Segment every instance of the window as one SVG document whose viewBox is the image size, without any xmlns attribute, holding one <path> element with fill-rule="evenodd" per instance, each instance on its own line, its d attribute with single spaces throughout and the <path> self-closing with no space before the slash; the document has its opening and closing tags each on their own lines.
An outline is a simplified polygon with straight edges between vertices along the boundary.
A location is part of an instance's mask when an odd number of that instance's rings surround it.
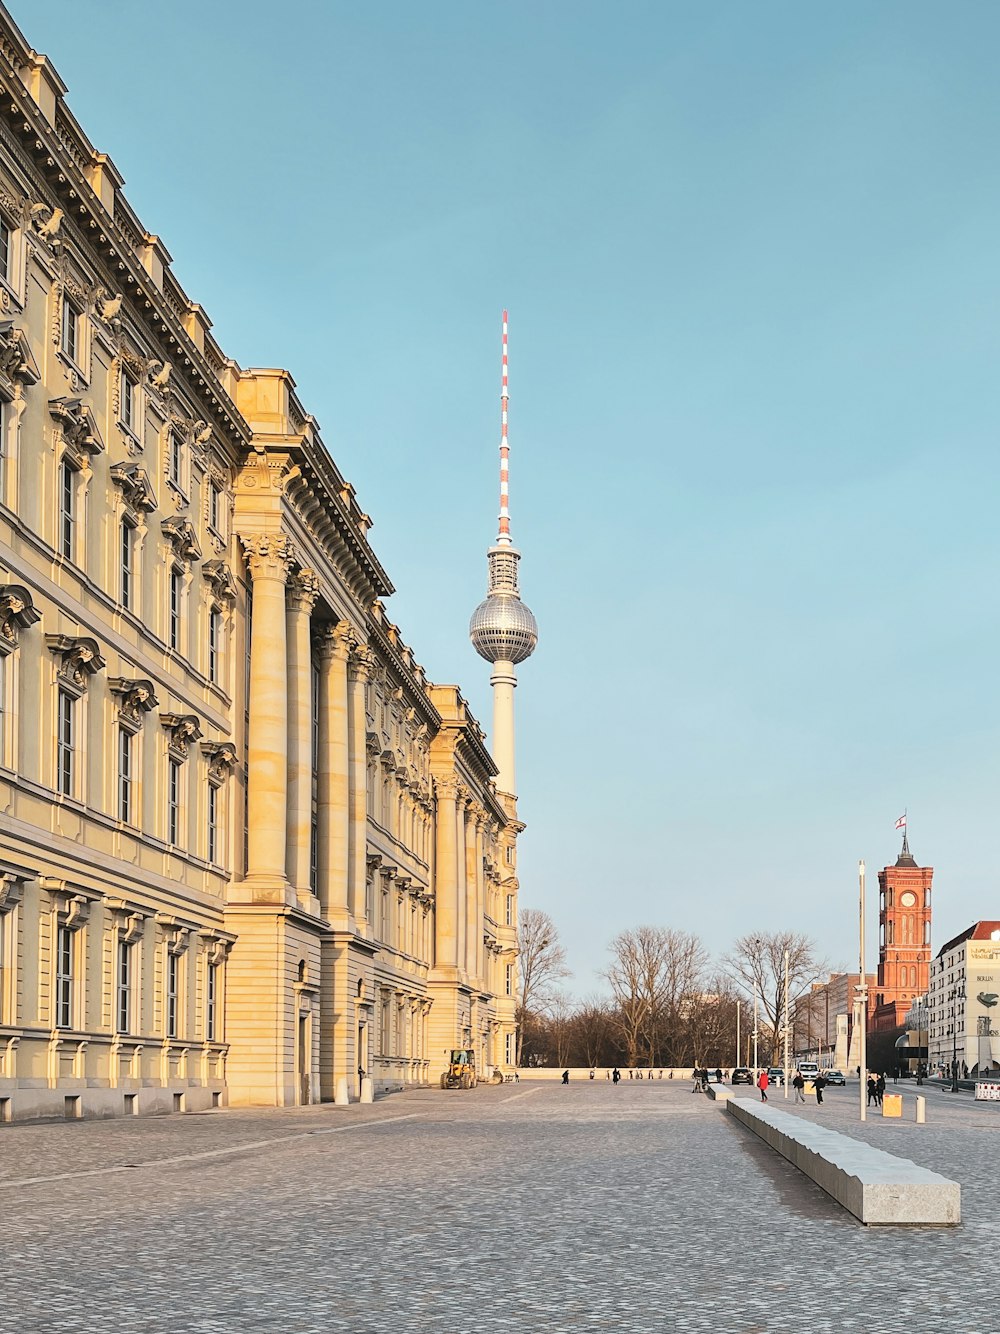
<svg viewBox="0 0 1000 1334">
<path fill-rule="evenodd" d="M 73 992 L 74 934 L 68 927 L 61 925 L 57 928 L 56 957 L 56 993 L 55 997 L 56 1019 L 56 1027 L 68 1029 L 73 1027 Z"/>
<path fill-rule="evenodd" d="M 8 466 L 7 434 L 9 422 L 9 404 L 4 400 L 0 399 L 0 503 L 6 500 L 6 485 Z"/>
<path fill-rule="evenodd" d="M 117 959 L 117 1032 L 126 1033 L 131 1032 L 132 960 L 132 944 L 124 939 L 118 941 Z"/>
<path fill-rule="evenodd" d="M 75 484 L 74 469 L 64 460 L 60 465 L 58 485 L 59 497 L 59 524 L 58 541 L 60 554 L 67 559 L 72 559 L 74 554 L 75 516 Z"/>
<path fill-rule="evenodd" d="M 177 488 L 182 489 L 183 463 L 183 445 L 181 437 L 178 432 L 172 431 L 169 438 L 169 451 L 168 470 L 169 479 Z"/>
<path fill-rule="evenodd" d="M 120 399 L 121 403 L 120 418 L 123 425 L 134 435 L 138 435 L 138 419 L 137 384 L 128 371 L 123 369 L 121 374 L 120 389 Z"/>
<path fill-rule="evenodd" d="M 207 806 L 207 858 L 209 862 L 216 863 L 218 859 L 218 815 L 219 789 L 213 784 L 209 784 Z"/>
<path fill-rule="evenodd" d="M 66 690 L 60 690 L 58 694 L 57 711 L 57 791 L 64 796 L 74 796 L 75 744 L 75 700 Z"/>
<path fill-rule="evenodd" d="M 132 819 L 134 807 L 133 780 L 133 735 L 125 726 L 118 727 L 118 820 L 127 823 Z"/>
<path fill-rule="evenodd" d="M 167 840 L 170 845 L 176 846 L 180 840 L 181 798 L 181 763 L 171 757 L 168 761 L 167 782 Z"/>
<path fill-rule="evenodd" d="M 516 1047 L 515 1034 L 508 1031 L 505 1035 L 505 1064 L 512 1067 L 516 1062 Z"/>
<path fill-rule="evenodd" d="M 13 255 L 13 234 L 10 224 L 4 216 L 0 213 L 0 278 L 9 283 L 11 278 Z"/>
<path fill-rule="evenodd" d="M 169 598 L 169 647 L 174 650 L 181 650 L 181 632 L 183 585 L 183 577 L 180 571 L 172 569 L 170 573 Z"/>
<path fill-rule="evenodd" d="M 513 926 L 515 923 L 515 903 L 513 894 L 506 895 L 506 908 L 505 921 L 507 926 Z"/>
<path fill-rule="evenodd" d="M 217 1013 L 217 965 L 209 963 L 207 967 L 206 982 L 206 1041 L 216 1041 Z"/>
<path fill-rule="evenodd" d="M 166 1037 L 173 1038 L 178 1035 L 178 1024 L 179 958 L 177 954 L 169 952 L 167 958 L 166 1007 Z"/>
<path fill-rule="evenodd" d="M 213 482 L 209 483 L 209 524 L 212 529 L 221 536 L 223 532 L 222 518 L 223 514 L 222 499 L 222 491 L 218 483 Z"/>
<path fill-rule="evenodd" d="M 505 996 L 511 996 L 514 994 L 514 965 L 509 963 L 505 965 Z"/>
<path fill-rule="evenodd" d="M 222 623 L 221 614 L 218 609 L 213 608 L 209 614 L 209 653 L 208 670 L 209 680 L 214 683 L 218 683 L 220 674 L 221 640 Z"/>
<path fill-rule="evenodd" d="M 506 848 L 505 854 L 506 864 L 513 867 L 514 863 L 515 850 L 513 845 L 511 845 Z"/>
<path fill-rule="evenodd" d="M 64 294 L 62 309 L 62 350 L 71 361 L 78 365 L 80 313 L 79 309 L 68 295 Z"/>
<path fill-rule="evenodd" d="M 133 609 L 134 587 L 135 582 L 133 565 L 134 561 L 135 530 L 127 519 L 122 519 L 120 527 L 120 584 L 122 605 L 127 609 Z"/>
</svg>

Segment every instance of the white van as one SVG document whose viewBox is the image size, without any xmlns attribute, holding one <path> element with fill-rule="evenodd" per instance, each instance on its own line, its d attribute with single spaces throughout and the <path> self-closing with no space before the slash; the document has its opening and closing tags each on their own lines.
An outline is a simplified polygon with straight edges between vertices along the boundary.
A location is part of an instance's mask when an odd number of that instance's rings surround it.
<svg viewBox="0 0 1000 1334">
<path fill-rule="evenodd" d="M 819 1067 L 817 1062 L 811 1061 L 801 1061 L 797 1063 L 797 1068 L 805 1080 L 813 1080 L 819 1073 Z"/>
</svg>

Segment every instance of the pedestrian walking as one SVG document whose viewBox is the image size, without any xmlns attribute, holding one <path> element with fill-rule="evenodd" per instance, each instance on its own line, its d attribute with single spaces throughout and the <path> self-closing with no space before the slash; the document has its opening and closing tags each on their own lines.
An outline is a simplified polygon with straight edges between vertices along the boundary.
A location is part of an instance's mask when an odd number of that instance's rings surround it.
<svg viewBox="0 0 1000 1334">
<path fill-rule="evenodd" d="M 561 1080 L 564 1085 L 568 1085 L 570 1076 L 567 1068 L 562 1074 Z"/>
<path fill-rule="evenodd" d="M 822 1105 L 823 1101 L 823 1090 L 826 1086 L 828 1081 L 822 1074 L 817 1074 L 814 1080 L 814 1086 L 816 1095 L 817 1105 Z"/>
<path fill-rule="evenodd" d="M 766 1069 L 762 1069 L 759 1074 L 757 1082 L 757 1086 L 760 1092 L 762 1102 L 768 1102 L 767 1091 L 769 1084 L 769 1077 Z"/>
<path fill-rule="evenodd" d="M 722 1084 L 722 1072 L 721 1068 L 716 1068 L 715 1073 L 715 1080 L 716 1084 Z"/>
<path fill-rule="evenodd" d="M 876 1080 L 874 1074 L 869 1074 L 867 1080 L 867 1105 L 871 1105 L 872 1103 L 877 1101 L 877 1097 Z"/>
<path fill-rule="evenodd" d="M 621 1079 L 621 1075 L 619 1070 L 616 1066 L 613 1070 L 611 1077 L 612 1079 L 613 1085 L 617 1086 Z"/>
<path fill-rule="evenodd" d="M 691 1092 L 696 1092 L 700 1090 L 701 1083 L 700 1078 L 700 1072 L 698 1068 L 692 1069 L 692 1076 L 693 1082 Z"/>
<path fill-rule="evenodd" d="M 879 1072 L 876 1082 L 876 1093 L 878 1106 L 882 1106 L 886 1087 L 886 1081 L 884 1073 Z"/>
<path fill-rule="evenodd" d="M 795 1103 L 805 1103 L 804 1090 L 805 1081 L 800 1070 L 796 1070 L 791 1082 L 795 1093 Z"/>
<path fill-rule="evenodd" d="M 589 1075 L 589 1078 L 592 1082 L 595 1078 L 595 1072 L 592 1068 Z"/>
</svg>

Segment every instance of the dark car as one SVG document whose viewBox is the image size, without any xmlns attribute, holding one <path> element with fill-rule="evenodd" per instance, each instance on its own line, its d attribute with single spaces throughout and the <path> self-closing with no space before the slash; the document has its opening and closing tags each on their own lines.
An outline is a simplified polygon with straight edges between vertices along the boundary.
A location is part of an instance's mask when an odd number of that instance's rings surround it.
<svg viewBox="0 0 1000 1334">
<path fill-rule="evenodd" d="M 846 1081 L 843 1073 L 837 1070 L 826 1070 L 821 1073 L 829 1085 L 845 1085 Z"/>
<path fill-rule="evenodd" d="M 746 1084 L 752 1086 L 754 1082 L 752 1070 L 746 1067 L 738 1067 L 733 1069 L 731 1082 L 734 1086 L 738 1084 Z"/>
<path fill-rule="evenodd" d="M 782 1067 L 772 1067 L 767 1070 L 770 1084 L 777 1086 L 783 1087 L 784 1083 L 784 1071 Z"/>
</svg>

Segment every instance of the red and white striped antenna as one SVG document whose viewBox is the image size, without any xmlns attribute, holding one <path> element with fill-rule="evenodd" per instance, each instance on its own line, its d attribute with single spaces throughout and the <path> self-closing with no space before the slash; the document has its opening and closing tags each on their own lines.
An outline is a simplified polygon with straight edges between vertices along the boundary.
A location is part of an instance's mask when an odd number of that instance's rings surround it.
<svg viewBox="0 0 1000 1334">
<path fill-rule="evenodd" d="M 500 503 L 498 544 L 510 545 L 509 490 L 508 398 L 508 313 L 506 309 L 502 312 L 502 368 L 501 413 L 500 468 Z"/>
</svg>

